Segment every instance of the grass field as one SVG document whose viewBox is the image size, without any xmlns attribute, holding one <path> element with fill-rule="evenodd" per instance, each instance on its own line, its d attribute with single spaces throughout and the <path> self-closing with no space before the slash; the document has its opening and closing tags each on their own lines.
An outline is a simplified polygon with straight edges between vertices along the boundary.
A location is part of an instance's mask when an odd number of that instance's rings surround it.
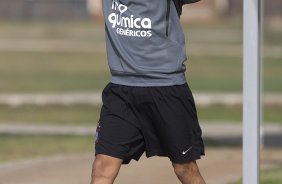
<svg viewBox="0 0 282 184">
<path fill-rule="evenodd" d="M 110 79 L 110 74 L 107 66 L 104 39 L 103 23 L 85 22 L 59 22 L 55 23 L 29 22 L 0 22 L 0 93 L 45 92 L 56 92 L 60 93 L 74 91 L 83 91 L 102 90 Z M 193 91 L 210 92 L 242 92 L 242 42 L 241 23 L 216 23 L 218 24 L 184 25 L 184 29 L 189 57 L 187 64 L 187 78 Z M 93 137 L 59 136 L 16 136 L 0 135 L 0 162 L 57 154 L 91 152 L 93 143 Z M 30 106 L 14 107 L 0 106 L 0 123 L 36 123 L 40 124 L 53 123 L 63 125 L 95 125 L 99 117 L 99 106 L 84 106 Z M 266 55 L 264 66 L 264 88 L 266 92 L 282 93 L 281 83 L 282 79 L 282 42 L 281 31 L 273 30 L 266 27 L 265 37 Z M 241 122 L 242 116 L 242 109 L 238 107 L 211 106 L 206 108 L 198 107 L 199 119 L 204 122 L 215 121 Z M 281 107 L 265 107 L 265 122 L 282 123 Z M 215 48 L 214 54 L 210 52 Z M 272 51 L 275 55 L 271 56 Z"/>
<path fill-rule="evenodd" d="M 2 52 L 0 55 L 0 91 L 5 92 L 50 92 L 57 91 L 55 92 L 70 91 L 78 91 L 100 89 L 109 81 L 109 73 L 107 70 L 107 65 L 104 61 L 105 59 L 103 54 L 99 53 L 49 53 L 27 52 Z"/>
<path fill-rule="evenodd" d="M 94 126 L 98 122 L 100 110 L 100 106 L 85 106 L 82 105 L 78 106 L 32 106 L 12 107 L 0 106 L 0 123 L 22 123 L 29 124 L 27 123 L 46 124 L 71 125 L 78 125 Z M 241 107 L 226 107 L 217 105 L 219 106 L 198 107 L 198 115 L 201 122 L 242 122 L 242 111 Z M 269 107 L 265 107 L 264 117 L 264 121 L 281 124 L 282 122 L 282 118 L 281 113 L 282 109 L 278 107 Z"/>
<path fill-rule="evenodd" d="M 282 167 L 280 168 L 274 169 L 262 171 L 261 176 L 260 183 L 263 184 L 281 184 L 282 182 Z M 242 184 L 242 181 L 240 181 L 236 183 L 232 183 L 235 184 Z"/>
<path fill-rule="evenodd" d="M 261 180 L 261 184 L 278 184 L 282 183 L 282 166 L 281 168 L 270 170 L 262 172 Z"/>
<path fill-rule="evenodd" d="M 106 55 L 104 41 L 104 32 L 102 23 L 84 22 L 62 23 L 17 22 L 0 22 L 0 92 L 59 92 L 72 91 L 101 90 L 110 79 L 110 75 L 106 61 Z M 239 23 L 231 24 L 223 24 L 193 25 L 184 25 L 189 58 L 187 64 L 187 77 L 193 90 L 198 91 L 206 91 L 241 92 L 242 88 L 242 38 L 241 27 Z M 273 51 L 272 47 L 276 47 L 276 56 L 274 57 L 266 53 L 264 75 L 265 91 L 270 92 L 282 92 L 282 85 L 278 82 L 282 80 L 281 70 L 282 68 L 282 45 L 281 32 L 270 29 L 266 29 L 265 38 L 266 46 L 269 52 Z M 61 50 L 61 47 L 70 47 L 78 48 L 78 50 Z M 13 48 L 22 45 L 23 49 L 4 49 L 9 46 Z M 47 46 L 47 49 L 42 51 L 36 49 Z M 217 48 L 212 55 L 210 49 Z M 62 42 L 64 46 L 59 45 Z M 85 48 L 87 51 L 79 48 Z"/>
<path fill-rule="evenodd" d="M 92 153 L 94 150 L 94 141 L 93 137 L 87 136 L 28 136 L 16 136 L 0 135 L 0 149 L 1 147 L 0 156 L 0 162 L 5 162 L 18 160 L 22 159 L 33 158 L 58 154 L 88 153 Z"/>
<path fill-rule="evenodd" d="M 28 123 L 47 124 L 70 125 L 91 125 L 95 126 L 98 121 L 99 117 L 100 107 L 98 106 L 84 106 L 79 106 L 34 106 L 12 107 L 0 106 L 0 122 L 6 122 L 13 123 L 11 122 L 20 123 Z"/>
<path fill-rule="evenodd" d="M 100 90 L 105 86 L 110 79 L 110 75 L 106 61 L 105 54 L 101 53 L 51 53 L 29 52 L 0 52 L 0 92 L 56 92 L 73 91 Z M 187 64 L 187 78 L 191 86 L 194 91 L 203 91 L 240 92 L 242 89 L 242 63 L 240 58 L 230 57 L 229 58 L 218 56 L 191 56 Z M 282 92 L 282 86 L 279 81 L 282 81 L 282 77 L 281 73 L 282 65 L 281 59 L 273 59 L 269 58 L 265 63 L 264 75 L 265 89 L 268 92 Z"/>
</svg>

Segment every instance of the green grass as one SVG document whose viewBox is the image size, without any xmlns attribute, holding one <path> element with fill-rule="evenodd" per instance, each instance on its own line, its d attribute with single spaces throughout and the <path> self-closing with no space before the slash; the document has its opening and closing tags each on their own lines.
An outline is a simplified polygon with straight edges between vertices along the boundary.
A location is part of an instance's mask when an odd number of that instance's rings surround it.
<svg viewBox="0 0 282 184">
<path fill-rule="evenodd" d="M 7 22 L 0 21 L 0 38 L 11 39 L 13 40 L 18 39 L 28 39 L 33 40 L 37 39 L 52 40 L 72 40 L 76 41 L 97 42 L 104 42 L 104 36 L 103 38 L 104 30 L 103 23 L 99 22 L 87 21 L 79 21 L 49 22 L 40 22 L 18 21 L 20 22 L 14 21 L 5 21 Z"/>
<path fill-rule="evenodd" d="M 186 74 L 192 89 L 196 91 L 210 91 L 233 92 L 241 92 L 242 90 L 243 71 L 242 68 L 243 67 L 242 58 L 233 57 L 213 56 L 191 56 L 187 64 L 187 70 Z M 278 82 L 282 80 L 281 68 L 282 70 L 282 64 L 281 59 L 266 58 L 264 64 L 264 69 L 263 73 L 264 77 L 264 88 L 265 92 L 282 92 L 282 85 Z"/>
<path fill-rule="evenodd" d="M 74 44 L 78 47 L 86 44 L 94 52 L 59 52 L 13 51 L 9 52 L 0 50 L 0 92 L 63 92 L 68 91 L 101 90 L 110 79 L 110 74 L 106 60 L 103 22 L 82 21 L 74 22 L 8 22 L 0 21 L 0 39 L 28 42 L 29 40 L 34 42 L 41 41 L 66 41 L 70 44 Z M 237 57 L 232 57 L 220 56 L 205 56 L 205 50 L 201 50 L 202 55 L 194 54 L 188 50 L 189 56 L 187 64 L 187 76 L 193 90 L 206 91 L 240 92 L 242 88 L 242 59 L 239 52 Z M 183 26 L 186 36 L 188 45 L 198 44 L 216 47 L 223 47 L 227 45 L 240 47 L 242 43 L 241 22 L 221 22 L 213 24 L 187 24 Z M 282 67 L 281 58 L 266 58 L 264 71 L 265 77 L 265 91 L 270 92 L 282 92 L 282 85 L 279 83 L 282 79 L 281 71 Z M 267 46 L 281 46 L 282 42 L 281 31 L 271 29 L 266 26 L 265 39 Z"/>
<path fill-rule="evenodd" d="M 228 107 L 219 105 L 216 105 L 205 108 L 201 107 L 198 108 L 198 115 L 200 120 L 206 122 L 212 121 L 225 122 L 231 121 L 232 122 L 242 122 L 242 108 L 236 106 L 232 107 Z M 277 123 L 282 125 L 282 116 L 281 114 L 282 108 L 280 107 L 266 106 L 268 107 L 264 107 L 264 121 L 266 122 Z"/>
<path fill-rule="evenodd" d="M 261 184 L 281 184 L 282 182 L 282 166 L 281 168 L 272 170 L 270 170 L 262 172 L 261 180 Z"/>
<path fill-rule="evenodd" d="M 23 123 L 27 124 L 29 123 L 46 124 L 73 125 L 78 125 L 95 126 L 98 121 L 99 117 L 100 110 L 100 106 L 85 106 L 81 105 L 79 106 L 32 106 L 12 107 L 0 106 L 0 123 L 10 122 L 11 123 Z M 218 105 L 206 107 L 198 107 L 198 114 L 200 122 L 242 122 L 242 111 L 241 107 L 236 106 L 232 107 L 226 107 Z M 282 118 L 281 114 L 282 108 L 279 107 L 265 106 L 264 119 L 267 122 L 271 122 L 275 123 L 282 124 Z"/>
<path fill-rule="evenodd" d="M 30 106 L 14 107 L 0 106 L 0 122 L 4 122 L 29 123 L 46 124 L 46 123 L 50 124 L 71 125 L 86 125 L 95 126 L 98 121 L 99 117 L 100 110 L 100 106 L 85 106 L 81 105 L 77 106 L 57 106 Z"/>
<path fill-rule="evenodd" d="M 29 158 L 29 159 L 38 157 L 47 156 L 58 154 L 63 154 L 84 153 L 90 153 L 94 151 L 94 138 L 89 136 L 30 136 L 18 136 L 0 135 L 0 162 L 5 162 Z"/>
<path fill-rule="evenodd" d="M 282 167 L 280 167 L 280 168 L 268 170 L 262 171 L 261 176 L 260 183 L 263 184 L 281 184 L 282 182 Z M 242 184 L 242 180 L 239 181 L 235 183 L 232 184 Z"/>
<path fill-rule="evenodd" d="M 49 22 L 27 21 L 20 21 L 22 22 L 14 21 L 0 21 L 0 38 L 17 39 L 21 38 L 36 39 L 49 39 L 70 40 L 74 40 L 91 42 L 94 41 L 97 43 L 104 42 L 104 26 L 103 22 L 99 21 L 79 21 Z M 228 20 L 221 22 L 215 22 L 208 24 L 204 23 L 193 23 L 183 24 L 184 31 L 188 38 L 194 42 L 194 34 L 198 32 L 208 31 L 208 35 L 212 37 L 217 36 L 220 31 L 232 31 L 228 36 L 237 38 L 238 39 L 232 43 L 242 44 L 242 23 L 239 21 L 232 21 Z M 276 30 L 265 24 L 265 35 L 264 33 L 265 40 L 266 45 L 281 45 L 282 41 L 281 30 Z M 226 38 L 228 41 L 229 39 L 227 36 Z M 220 43 L 218 40 L 216 43 Z"/>
<path fill-rule="evenodd" d="M 240 91 L 242 88 L 242 63 L 240 58 L 213 57 L 203 56 L 191 56 L 188 60 L 186 64 L 187 68 L 186 76 L 190 84 L 191 89 L 195 91 Z"/>
<path fill-rule="evenodd" d="M 110 76 L 105 59 L 105 54 L 97 53 L 50 53 L 28 52 L 2 52 L 0 55 L 0 92 L 57 92 L 66 91 L 102 89 L 102 88 L 109 80 Z"/>
<path fill-rule="evenodd" d="M 0 92 L 59 92 L 72 91 L 101 90 L 105 86 L 110 79 L 110 73 L 106 61 L 106 54 L 101 52 L 85 53 L 64 53 L 18 52 L 0 52 Z M 234 57 L 198 56 L 191 56 L 186 64 L 187 68 L 186 76 L 190 83 L 192 89 L 196 91 L 206 91 L 241 92 L 242 88 L 242 59 Z M 282 80 L 281 70 L 282 68 L 282 63 L 280 59 L 274 59 L 268 58 L 265 63 L 265 68 L 264 72 L 265 78 L 265 90 L 268 92 L 282 92 L 282 85 L 278 82 Z"/>
</svg>

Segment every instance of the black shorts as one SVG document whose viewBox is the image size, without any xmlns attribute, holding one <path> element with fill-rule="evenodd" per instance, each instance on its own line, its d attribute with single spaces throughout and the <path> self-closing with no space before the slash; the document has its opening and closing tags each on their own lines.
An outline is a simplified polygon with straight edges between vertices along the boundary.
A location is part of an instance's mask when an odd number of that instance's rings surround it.
<svg viewBox="0 0 282 184">
<path fill-rule="evenodd" d="M 124 164 L 129 163 L 131 159 L 138 160 L 145 151 L 147 157 L 156 156 L 168 156 L 173 163 L 184 163 L 198 159 L 204 154 L 204 145 L 201 136 L 202 132 L 198 122 L 196 109 L 193 97 L 187 83 L 181 85 L 154 87 L 141 87 L 127 86 L 110 83 L 104 89 L 102 95 L 103 105 L 101 109 L 99 123 L 96 132 L 96 138 L 95 155 L 102 154 L 122 159 Z"/>
</svg>

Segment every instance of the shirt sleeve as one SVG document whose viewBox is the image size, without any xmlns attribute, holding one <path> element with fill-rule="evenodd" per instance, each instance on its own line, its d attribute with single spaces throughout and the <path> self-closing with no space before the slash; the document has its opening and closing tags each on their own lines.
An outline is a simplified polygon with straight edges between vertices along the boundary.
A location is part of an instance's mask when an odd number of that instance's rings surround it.
<svg viewBox="0 0 282 184">
<path fill-rule="evenodd" d="M 182 7 L 184 4 L 188 4 L 195 3 L 201 0 L 173 0 L 174 3 L 179 16 L 179 18 L 182 13 Z"/>
</svg>

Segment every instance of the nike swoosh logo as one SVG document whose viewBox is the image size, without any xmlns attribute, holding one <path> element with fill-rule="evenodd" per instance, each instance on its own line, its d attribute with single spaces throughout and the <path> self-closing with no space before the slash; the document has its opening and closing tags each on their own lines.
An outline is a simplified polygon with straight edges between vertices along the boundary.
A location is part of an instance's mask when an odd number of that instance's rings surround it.
<svg viewBox="0 0 282 184">
<path fill-rule="evenodd" d="M 184 155 L 191 150 L 193 146 L 190 147 L 190 148 L 185 151 L 182 152 L 183 156 Z"/>
</svg>

